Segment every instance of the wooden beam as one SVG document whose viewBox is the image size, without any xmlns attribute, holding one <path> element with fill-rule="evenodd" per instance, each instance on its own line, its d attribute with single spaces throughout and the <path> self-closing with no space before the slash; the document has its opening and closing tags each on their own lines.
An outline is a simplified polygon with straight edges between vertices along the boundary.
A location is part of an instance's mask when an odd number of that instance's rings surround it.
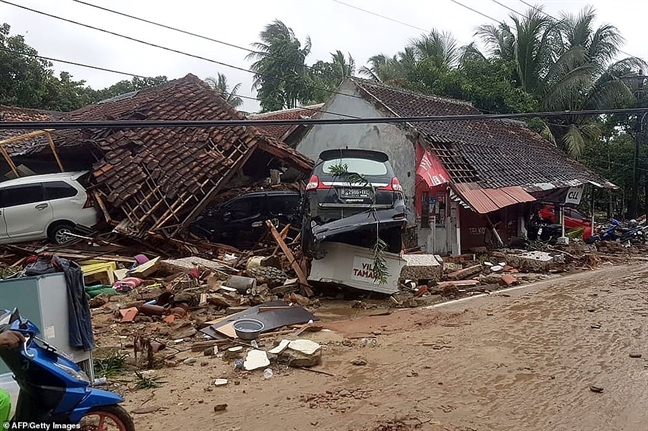
<svg viewBox="0 0 648 431">
<path fill-rule="evenodd" d="M 24 134 L 16 136 L 0 141 L 0 146 L 5 146 L 5 145 L 24 140 L 39 136 L 45 134 L 49 133 L 53 129 L 50 129 L 46 130 L 42 130 L 31 132 Z"/>
<path fill-rule="evenodd" d="M 282 230 L 280 233 L 281 238 L 284 240 L 286 239 L 291 226 L 290 224 L 287 224 Z M 274 250 L 272 254 L 272 255 L 276 255 L 279 249 L 279 246 L 277 245 Z"/>
<path fill-rule="evenodd" d="M 21 176 L 20 175 L 16 167 L 4 146 L 0 146 L 0 152 L 1 150 L 3 156 L 17 178 Z"/>
<path fill-rule="evenodd" d="M 200 213 L 208 206 L 211 201 L 221 190 L 226 183 L 228 183 L 236 172 L 242 171 L 243 167 L 257 149 L 257 144 L 253 144 L 244 152 L 240 155 L 238 160 L 232 165 L 226 173 L 211 189 L 183 220 L 177 229 L 170 234 L 170 238 L 175 236 L 189 226 Z"/>
<path fill-rule="evenodd" d="M 50 133 L 48 131 L 44 131 L 47 138 L 52 152 L 55 158 L 61 172 L 65 172 L 65 171 L 56 150 L 55 145 L 52 138 Z"/>
<path fill-rule="evenodd" d="M 282 239 L 279 233 L 274 226 L 270 220 L 266 220 L 266 224 L 275 240 L 286 256 L 288 260 L 296 274 L 301 285 L 308 286 L 308 282 L 306 277 L 304 273 L 295 258 L 292 252 Z"/>
</svg>

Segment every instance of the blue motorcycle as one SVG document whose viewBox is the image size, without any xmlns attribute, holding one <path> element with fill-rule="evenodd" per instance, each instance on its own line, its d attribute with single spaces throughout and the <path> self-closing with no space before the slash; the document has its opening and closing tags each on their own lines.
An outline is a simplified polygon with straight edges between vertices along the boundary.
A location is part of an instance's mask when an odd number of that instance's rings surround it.
<svg viewBox="0 0 648 431">
<path fill-rule="evenodd" d="M 14 417 L 10 423 L 29 423 L 57 425 L 76 425 L 74 429 L 104 431 L 108 430 L 135 431 L 132 419 L 125 409 L 118 405 L 124 399 L 117 394 L 91 387 L 89 378 L 75 363 L 58 354 L 56 348 L 36 337 L 40 332 L 37 326 L 21 316 L 15 308 L 13 312 L 6 309 L 0 317 L 0 332 L 10 330 L 22 333 L 26 341 L 21 349 L 0 349 L 0 356 L 13 373 L 20 389 Z"/>
</svg>

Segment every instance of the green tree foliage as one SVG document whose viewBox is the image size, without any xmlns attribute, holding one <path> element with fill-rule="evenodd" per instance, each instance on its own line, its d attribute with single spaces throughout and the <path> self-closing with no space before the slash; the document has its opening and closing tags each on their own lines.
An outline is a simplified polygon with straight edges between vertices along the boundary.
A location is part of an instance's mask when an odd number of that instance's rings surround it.
<svg viewBox="0 0 648 431">
<path fill-rule="evenodd" d="M 247 59 L 255 60 L 250 68 L 255 72 L 253 88 L 258 90 L 258 97 L 263 111 L 270 111 L 296 107 L 300 102 L 309 99 L 308 74 L 305 61 L 311 50 L 311 42 L 308 36 L 304 45 L 297 39 L 292 29 L 279 20 L 276 20 L 264 27 L 259 36 L 260 41 L 251 45 L 256 51 L 247 55 Z"/>
<path fill-rule="evenodd" d="M 38 52 L 26 43 L 22 35 L 10 35 L 10 27 L 7 23 L 0 25 L 0 104 L 29 108 L 33 108 L 66 112 L 77 109 L 83 106 L 125 93 L 161 84 L 168 80 L 164 75 L 153 78 L 142 78 L 136 77 L 131 80 L 121 81 L 103 90 L 94 90 L 86 85 L 84 80 L 75 81 L 69 72 L 62 72 L 56 76 L 49 61 L 38 58 Z"/>
<path fill-rule="evenodd" d="M 350 53 L 345 56 L 339 49 L 331 55 L 331 62 L 326 62 L 320 60 L 308 68 L 308 80 L 306 84 L 306 89 L 307 99 L 309 103 L 321 103 L 326 101 L 332 93 L 342 82 L 346 78 L 355 75 L 355 61 Z"/>
<path fill-rule="evenodd" d="M 148 78 L 134 77 L 130 80 L 123 80 L 116 83 L 109 87 L 99 90 L 93 90 L 88 87 L 87 91 L 90 99 L 90 103 L 94 103 L 124 94 L 163 84 L 167 82 L 168 80 L 166 76 L 159 76 Z"/>
<path fill-rule="evenodd" d="M 37 108 L 55 110 L 64 110 L 75 109 L 81 106 L 86 99 L 84 95 L 84 81 L 74 81 L 69 73 L 63 71 L 58 78 L 54 75 L 51 62 L 37 58 L 37 51 L 25 43 L 24 37 L 20 35 L 10 35 L 10 27 L 7 23 L 0 25 L 0 104 L 30 108 Z"/>
<path fill-rule="evenodd" d="M 537 102 L 532 96 L 517 85 L 515 75 L 515 67 L 514 62 L 493 58 L 484 61 L 474 60 L 465 60 L 460 68 L 451 68 L 446 64 L 439 65 L 432 59 L 426 59 L 417 63 L 409 76 L 412 83 L 410 88 L 425 93 L 448 97 L 468 101 L 481 110 L 492 113 L 508 113 L 533 111 L 537 109 Z"/>
<path fill-rule="evenodd" d="M 569 110 L 602 109 L 632 103 L 633 97 L 629 79 L 644 63 L 636 58 L 627 58 L 611 63 L 618 53 L 623 39 L 617 28 L 607 23 L 595 28 L 596 13 L 592 7 L 586 7 L 577 15 L 563 13 L 557 21 L 546 15 L 538 7 L 529 9 L 523 17 L 510 16 L 513 26 L 505 24 L 480 26 L 476 33 L 486 45 L 489 56 L 514 62 L 520 87 L 534 96 L 543 110 Z M 570 117 L 555 119 L 545 125 L 545 130 L 559 146 L 573 156 L 580 157 L 588 143 L 596 141 L 600 136 L 601 130 L 595 117 Z M 474 49 L 468 49 L 469 54 L 478 57 Z"/>
<path fill-rule="evenodd" d="M 217 90 L 228 103 L 235 108 L 240 107 L 243 103 L 242 98 L 237 94 L 242 84 L 238 83 L 230 89 L 229 84 L 227 78 L 225 74 L 218 72 L 216 78 L 210 77 L 206 78 L 205 81 L 212 89 Z"/>
</svg>

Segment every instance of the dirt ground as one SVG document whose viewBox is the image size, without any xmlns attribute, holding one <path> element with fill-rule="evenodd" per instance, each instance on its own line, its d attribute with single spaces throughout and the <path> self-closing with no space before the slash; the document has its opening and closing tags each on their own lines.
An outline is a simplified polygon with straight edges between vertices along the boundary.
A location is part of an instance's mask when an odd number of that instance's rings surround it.
<svg viewBox="0 0 648 431">
<path fill-rule="evenodd" d="M 333 321 L 334 314 L 321 316 L 330 331 L 302 334 L 323 344 L 323 364 L 313 369 L 332 374 L 328 375 L 271 365 L 274 377 L 264 380 L 263 371 L 241 372 L 219 358 L 187 352 L 181 357 L 197 357 L 197 363 L 154 371 L 165 383 L 159 388 L 127 392 L 124 407 L 131 412 L 146 408 L 161 407 L 158 412 L 133 415 L 138 430 L 165 430 L 181 428 L 187 430 L 445 430 L 449 431 L 484 430 L 648 430 L 648 331 L 648 262 L 633 262 L 619 266 L 609 266 L 481 297 L 456 302 L 429 309 L 401 310 L 388 315 Z M 376 345 L 364 345 L 360 336 L 374 335 Z M 229 379 L 228 386 L 216 387 L 212 383 L 219 378 Z M 228 404 L 225 411 L 214 412 L 214 405 Z M 351 364 L 359 357 L 367 361 L 365 366 Z M 605 389 L 600 394 L 589 390 L 592 385 Z"/>
</svg>

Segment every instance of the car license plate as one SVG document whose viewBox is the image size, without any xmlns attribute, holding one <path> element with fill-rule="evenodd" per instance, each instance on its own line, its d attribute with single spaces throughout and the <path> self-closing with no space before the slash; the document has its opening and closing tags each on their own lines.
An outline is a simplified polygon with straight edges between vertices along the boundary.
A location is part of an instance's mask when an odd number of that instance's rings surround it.
<svg viewBox="0 0 648 431">
<path fill-rule="evenodd" d="M 341 197 L 346 198 L 369 198 L 370 193 L 368 189 L 358 188 L 354 188 L 350 189 L 346 188 L 341 190 Z"/>
</svg>

